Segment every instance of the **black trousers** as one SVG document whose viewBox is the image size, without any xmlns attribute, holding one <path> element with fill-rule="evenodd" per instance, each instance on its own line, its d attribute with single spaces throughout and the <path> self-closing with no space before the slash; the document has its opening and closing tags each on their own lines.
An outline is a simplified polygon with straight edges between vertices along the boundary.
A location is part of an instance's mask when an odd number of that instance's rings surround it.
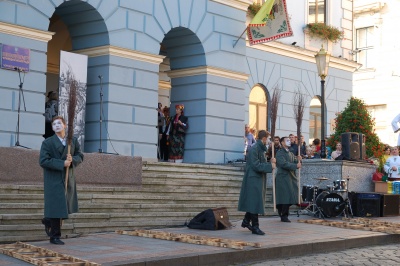
<svg viewBox="0 0 400 266">
<path fill-rule="evenodd" d="M 52 239 L 56 238 L 60 238 L 61 236 L 61 219 L 59 218 L 46 218 L 50 220 L 51 227 L 50 234 L 50 238 Z"/>
<path fill-rule="evenodd" d="M 169 155 L 169 139 L 168 141 L 166 135 L 164 132 L 160 141 L 160 148 L 161 158 L 159 158 L 165 160 L 163 161 L 168 161 Z"/>
<path fill-rule="evenodd" d="M 250 222 L 250 220 L 253 227 L 258 227 L 259 225 L 259 223 L 258 214 L 254 214 L 249 212 L 246 212 L 245 215 L 245 220 Z"/>
<path fill-rule="evenodd" d="M 282 217 L 286 216 L 287 218 L 289 215 L 289 209 L 291 205 L 292 204 L 277 204 L 276 207 L 277 207 L 279 216 Z"/>
</svg>

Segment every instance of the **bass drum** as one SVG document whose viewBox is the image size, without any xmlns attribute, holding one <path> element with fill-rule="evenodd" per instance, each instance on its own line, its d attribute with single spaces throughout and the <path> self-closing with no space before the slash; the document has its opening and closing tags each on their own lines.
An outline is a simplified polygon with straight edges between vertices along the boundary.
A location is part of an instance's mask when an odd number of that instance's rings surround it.
<svg viewBox="0 0 400 266">
<path fill-rule="evenodd" d="M 323 191 L 322 193 L 317 196 L 316 203 L 317 205 L 321 210 L 324 216 L 329 218 L 330 217 L 335 217 L 343 212 L 345 206 L 343 198 L 338 194 L 334 193 L 330 193 L 326 191 Z"/>
</svg>

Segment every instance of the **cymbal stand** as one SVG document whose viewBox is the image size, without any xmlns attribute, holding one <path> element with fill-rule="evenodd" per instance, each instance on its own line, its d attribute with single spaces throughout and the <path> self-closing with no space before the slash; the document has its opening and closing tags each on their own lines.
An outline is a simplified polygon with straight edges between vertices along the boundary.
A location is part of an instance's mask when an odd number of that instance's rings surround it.
<svg viewBox="0 0 400 266">
<path fill-rule="evenodd" d="M 348 175 L 347 179 L 346 196 L 346 198 L 344 200 L 345 207 L 343 211 L 342 210 L 342 215 L 347 218 L 351 213 L 351 218 L 353 218 L 354 217 L 350 201 L 349 200 L 348 194 L 349 180 L 350 179 Z"/>
</svg>

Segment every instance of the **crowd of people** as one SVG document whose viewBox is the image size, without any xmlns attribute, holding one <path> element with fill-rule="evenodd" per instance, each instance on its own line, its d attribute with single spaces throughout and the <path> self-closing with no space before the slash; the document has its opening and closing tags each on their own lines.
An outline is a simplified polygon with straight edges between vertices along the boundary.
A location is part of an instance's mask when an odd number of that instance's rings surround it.
<svg viewBox="0 0 400 266">
<path fill-rule="evenodd" d="M 179 163 L 183 162 L 185 139 L 186 132 L 189 126 L 188 121 L 188 117 L 184 116 L 184 104 L 179 104 L 175 105 L 175 115 L 170 117 L 170 107 L 165 107 L 163 108 L 161 103 L 158 103 L 158 109 L 157 107 L 158 115 L 158 151 L 157 156 L 159 160 L 171 162 Z"/>
<path fill-rule="evenodd" d="M 290 133 L 288 137 L 291 143 L 289 150 L 296 156 L 300 155 L 304 159 L 321 159 L 321 143 L 320 139 L 316 138 L 313 140 L 311 144 L 306 144 L 303 134 L 301 137 L 300 142 L 298 141 L 298 137 Z M 256 142 L 255 133 L 256 129 L 251 129 L 247 123 L 245 126 L 245 131 L 244 140 L 245 144 L 244 153 L 246 159 L 250 149 Z M 336 149 L 332 152 L 329 146 L 325 148 L 327 149 L 326 158 L 329 159 L 336 160 L 342 153 L 342 146 L 340 142 L 336 144 Z M 279 136 L 274 136 L 274 155 L 282 147 Z M 272 145 L 270 145 L 267 152 L 267 159 L 272 158 Z M 298 150 L 300 145 L 300 151 Z"/>
</svg>

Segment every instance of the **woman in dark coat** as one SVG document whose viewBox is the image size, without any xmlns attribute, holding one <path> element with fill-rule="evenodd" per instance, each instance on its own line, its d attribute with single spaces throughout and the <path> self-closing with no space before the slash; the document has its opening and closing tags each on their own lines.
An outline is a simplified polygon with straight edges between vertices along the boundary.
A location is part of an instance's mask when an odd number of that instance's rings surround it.
<svg viewBox="0 0 400 266">
<path fill-rule="evenodd" d="M 44 172 L 44 218 L 42 222 L 46 227 L 46 232 L 50 237 L 50 242 L 54 244 L 65 244 L 60 240 L 61 234 L 61 219 L 68 219 L 68 214 L 78 212 L 78 204 L 74 171 L 77 166 L 83 161 L 83 155 L 80 149 L 80 144 L 74 136 L 72 140 L 70 154 L 67 154 L 68 150 L 66 142 L 65 121 L 60 115 L 53 118 L 52 127 L 55 134 L 43 141 L 40 152 L 40 157 L 39 162 Z M 65 183 L 66 167 L 69 167 L 67 194 L 65 191 Z"/>
<path fill-rule="evenodd" d="M 258 134 L 258 139 L 254 145 L 250 148 L 246 162 L 245 174 L 242 183 L 238 207 L 238 210 L 246 212 L 245 216 L 242 223 L 242 227 L 247 228 L 254 234 L 261 235 L 265 234 L 259 227 L 258 214 L 264 214 L 265 210 L 264 210 L 266 190 L 266 173 L 270 173 L 275 166 L 275 159 L 271 159 L 271 163 L 267 162 L 265 154 L 267 150 L 266 145 L 269 140 L 269 133 L 262 129 Z"/>
<path fill-rule="evenodd" d="M 289 212 L 289 207 L 294 204 L 298 204 L 298 181 L 296 175 L 296 169 L 301 168 L 301 156 L 296 156 L 291 152 L 289 150 L 291 143 L 289 137 L 282 137 L 280 141 L 282 148 L 278 151 L 276 155 L 277 173 L 275 178 L 276 194 L 276 206 L 282 222 L 291 222 L 288 218 Z"/>
<path fill-rule="evenodd" d="M 163 111 L 165 119 L 165 128 L 163 128 L 162 137 L 160 143 L 161 154 L 160 159 L 164 161 L 168 161 L 169 155 L 169 148 L 170 144 L 167 138 L 167 134 L 169 134 L 168 130 L 169 130 L 171 120 L 169 108 L 168 107 L 164 107 Z"/>
<path fill-rule="evenodd" d="M 188 129 L 188 119 L 183 112 L 184 108 L 184 104 L 178 104 L 174 107 L 176 108 L 176 112 L 175 116 L 171 118 L 169 129 L 169 133 L 167 137 L 169 141 L 170 145 L 169 152 L 169 162 L 174 162 L 179 163 L 183 162 L 184 149 L 185 141 L 186 130 Z"/>
</svg>

